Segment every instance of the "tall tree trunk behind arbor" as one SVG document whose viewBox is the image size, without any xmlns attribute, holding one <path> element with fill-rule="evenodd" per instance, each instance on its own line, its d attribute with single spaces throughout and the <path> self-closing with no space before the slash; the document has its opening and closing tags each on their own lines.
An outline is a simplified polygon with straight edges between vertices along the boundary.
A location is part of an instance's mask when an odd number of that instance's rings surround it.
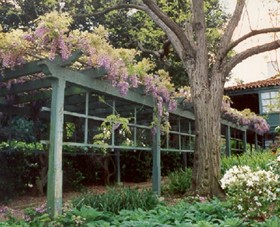
<svg viewBox="0 0 280 227">
<path fill-rule="evenodd" d="M 221 105 L 223 94 L 223 88 L 224 84 L 221 79 L 219 80 L 214 80 L 214 77 L 220 76 L 218 73 L 210 76 L 206 75 L 194 76 L 191 81 L 192 85 L 192 93 L 195 115 L 195 125 L 196 135 L 193 168 L 192 190 L 199 195 L 222 196 L 223 194 L 219 184 L 220 174 L 220 151 L 221 119 Z M 198 72 L 208 74 L 208 70 L 198 70 Z"/>
</svg>

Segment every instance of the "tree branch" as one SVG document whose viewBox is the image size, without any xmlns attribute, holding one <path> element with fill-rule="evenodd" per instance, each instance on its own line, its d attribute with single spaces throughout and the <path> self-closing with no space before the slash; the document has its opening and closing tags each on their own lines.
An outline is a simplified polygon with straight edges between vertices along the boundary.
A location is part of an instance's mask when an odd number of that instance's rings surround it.
<svg viewBox="0 0 280 227">
<path fill-rule="evenodd" d="M 145 4 L 147 8 L 148 9 L 144 11 L 153 19 L 156 24 L 164 30 L 172 44 L 182 60 L 184 55 L 188 55 L 190 58 L 194 58 L 195 54 L 195 51 L 194 46 L 188 38 L 181 27 L 172 20 L 163 12 L 160 9 L 157 5 L 153 0 L 143 0 L 144 6 Z M 187 53 L 181 53 L 184 52 L 187 51 Z"/>
<path fill-rule="evenodd" d="M 199 46 L 199 50 L 201 50 L 203 44 L 203 48 L 207 48 L 206 45 L 207 41 L 206 40 L 206 25 L 205 20 L 204 5 L 204 1 L 202 0 L 193 0 L 191 5 L 192 7 L 192 14 L 193 20 L 192 22 L 193 32 L 195 32 L 197 46 Z M 204 50 L 205 54 L 207 51 L 208 50 Z"/>
<path fill-rule="evenodd" d="M 248 33 L 236 40 L 230 43 L 228 47 L 225 51 L 225 55 L 226 54 L 235 47 L 243 41 L 247 39 L 257 35 L 269 33 L 280 32 L 280 27 L 276 27 L 278 28 L 268 28 L 257 30 L 252 30 L 252 31 Z"/>
<path fill-rule="evenodd" d="M 239 22 L 245 5 L 246 0 L 238 0 L 232 17 L 227 26 L 223 35 L 221 39 L 220 45 L 220 49 L 218 52 L 218 61 L 222 61 L 222 59 L 226 56 L 227 52 L 226 51 L 231 40 L 233 35 L 233 33 Z"/>
<path fill-rule="evenodd" d="M 158 58 L 160 58 L 160 54 L 159 51 L 155 51 L 148 49 L 144 48 L 141 42 L 138 42 L 138 46 L 141 51 L 145 53 L 154 55 Z"/>
<path fill-rule="evenodd" d="M 229 73 L 236 65 L 240 63 L 244 60 L 254 55 L 256 55 L 265 52 L 270 51 L 275 49 L 280 48 L 280 40 L 277 40 L 275 41 L 261 45 L 250 48 L 236 55 L 228 61 L 223 63 L 221 66 L 221 68 L 224 72 L 226 76 L 229 74 Z"/>
</svg>

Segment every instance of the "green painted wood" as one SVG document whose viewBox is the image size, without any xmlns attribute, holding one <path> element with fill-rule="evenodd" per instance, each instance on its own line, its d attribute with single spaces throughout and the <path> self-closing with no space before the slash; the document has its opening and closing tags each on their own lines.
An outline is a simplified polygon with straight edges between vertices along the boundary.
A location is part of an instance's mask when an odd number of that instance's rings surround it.
<svg viewBox="0 0 280 227">
<path fill-rule="evenodd" d="M 90 77 L 90 76 L 82 74 L 81 72 L 70 70 L 72 69 L 64 68 L 60 67 L 49 61 L 46 60 L 41 62 L 41 64 L 45 64 L 48 68 L 52 75 L 56 77 L 61 78 L 67 81 L 81 86 L 95 90 L 95 91 L 114 96 L 123 100 L 134 102 L 136 104 L 140 104 L 146 106 L 152 107 L 153 109 L 154 103 L 153 98 L 149 96 L 144 96 L 130 90 L 126 96 L 121 96 L 117 88 L 112 87 L 111 83 L 107 81 L 103 80 L 98 80 Z M 194 119 L 194 114 L 188 111 L 183 110 L 178 108 L 176 111 L 172 112 L 173 114 L 187 118 Z"/>
<path fill-rule="evenodd" d="M 42 79 L 31 81 L 26 82 L 22 84 L 16 84 L 12 85 L 10 89 L 4 88 L 0 90 L 0 96 L 2 96 L 14 94 L 25 92 L 27 92 L 35 90 L 42 88 L 47 88 L 51 86 L 51 82 L 50 82 L 49 78 L 45 79 Z"/>
<path fill-rule="evenodd" d="M 141 147 L 131 146 L 127 146 L 113 145 L 115 146 L 110 145 L 109 144 L 108 149 L 112 149 L 112 148 L 116 149 L 125 150 L 136 150 L 151 151 L 152 149 L 153 148 L 147 147 Z M 75 142 L 63 142 L 63 146 L 73 146 L 82 147 L 99 148 L 103 148 L 103 146 L 95 144 L 87 144 Z M 41 140 L 40 142 L 43 144 L 49 144 L 49 141 L 47 140 Z"/>
<path fill-rule="evenodd" d="M 163 152 L 179 152 L 179 153 L 183 152 L 188 153 L 192 153 L 195 151 L 191 149 L 183 149 L 179 150 L 181 149 L 167 148 L 161 148 L 160 150 Z"/>
<path fill-rule="evenodd" d="M 244 154 L 247 150 L 247 131 L 243 131 L 242 134 L 243 149 Z"/>
<path fill-rule="evenodd" d="M 133 129 L 133 141 L 135 147 L 137 143 L 137 127 L 134 126 Z M 135 106 L 134 108 L 134 125 L 138 124 L 137 123 L 137 110 Z"/>
<path fill-rule="evenodd" d="M 254 145 L 256 151 L 258 148 L 258 134 L 256 133 L 254 133 Z"/>
<path fill-rule="evenodd" d="M 4 69 L 1 73 L 0 78 L 0 82 L 5 82 L 9 80 L 18 78 L 22 76 L 29 75 L 42 72 L 42 68 L 37 63 L 41 61 L 35 61 L 13 68 L 15 69 Z"/>
<path fill-rule="evenodd" d="M 226 133 L 225 137 L 226 141 L 226 155 L 227 157 L 231 156 L 231 128 L 230 126 L 226 126 Z"/>
<path fill-rule="evenodd" d="M 182 140 L 181 135 L 181 120 L 179 117 L 178 122 L 178 126 L 179 140 L 179 150 L 181 150 L 181 138 Z"/>
<path fill-rule="evenodd" d="M 0 104 L 0 112 L 10 115 L 15 116 L 15 115 L 19 116 L 17 115 L 24 116 L 30 116 L 32 112 L 31 108 L 27 107 L 18 107 L 5 104 Z"/>
<path fill-rule="evenodd" d="M 64 97 L 65 81 L 61 79 L 52 79 L 52 91 L 51 114 L 50 130 L 49 155 L 49 167 L 48 174 L 47 197 L 47 205 L 48 211 L 51 217 L 55 217 L 61 213 L 62 209 L 62 155 L 63 133 L 63 115 Z"/>
<path fill-rule="evenodd" d="M 18 96 L 17 95 L 17 99 L 15 101 L 16 104 L 24 103 L 28 103 L 33 101 L 46 100 L 51 99 L 52 91 L 50 90 L 46 91 L 35 91 L 37 92 L 31 95 L 29 93 Z M 67 87 L 65 90 L 65 97 L 70 96 L 77 94 L 82 94 L 88 92 L 88 89 L 85 89 L 77 87 L 71 86 L 73 87 Z"/>
<path fill-rule="evenodd" d="M 221 119 L 221 124 L 226 126 L 230 126 L 231 127 L 239 130 L 244 131 L 248 130 L 248 126 L 242 126 L 237 124 L 224 119 Z"/>
<path fill-rule="evenodd" d="M 116 180 L 117 184 L 120 184 L 121 182 L 121 170 L 120 165 L 121 167 L 120 158 L 120 151 L 119 149 L 115 149 L 115 158 L 117 171 Z"/>
<path fill-rule="evenodd" d="M 161 142 L 161 135 L 160 122 L 160 118 L 158 115 L 158 122 L 156 126 L 156 132 L 154 136 L 153 134 L 153 139 L 152 156 L 153 160 L 152 177 L 152 189 L 159 197 L 161 194 L 161 167 L 160 162 L 161 156 L 160 152 L 161 150 L 160 146 Z"/>
<path fill-rule="evenodd" d="M 88 91 L 85 95 L 85 112 L 86 118 L 83 120 L 85 120 L 84 133 L 84 143 L 88 143 L 88 119 L 89 103 L 89 95 Z"/>
</svg>

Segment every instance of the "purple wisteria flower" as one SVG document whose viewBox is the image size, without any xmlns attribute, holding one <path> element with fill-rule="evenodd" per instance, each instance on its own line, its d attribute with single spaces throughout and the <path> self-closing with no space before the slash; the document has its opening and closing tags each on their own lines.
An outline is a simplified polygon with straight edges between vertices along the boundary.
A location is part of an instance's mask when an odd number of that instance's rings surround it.
<svg viewBox="0 0 280 227">
<path fill-rule="evenodd" d="M 121 96 L 123 96 L 127 95 L 129 87 L 129 84 L 125 81 L 121 81 L 117 83 L 117 86 L 119 90 Z"/>
<path fill-rule="evenodd" d="M 34 36 L 31 34 L 24 34 L 22 38 L 25 40 L 29 41 L 30 42 L 34 42 Z"/>
<path fill-rule="evenodd" d="M 139 81 L 136 75 L 133 75 L 129 77 L 129 82 L 130 80 L 131 87 L 136 88 L 138 87 Z"/>
<path fill-rule="evenodd" d="M 177 107 L 177 101 L 175 99 L 171 99 L 168 104 L 168 111 L 175 111 Z"/>
<path fill-rule="evenodd" d="M 108 56 L 102 55 L 103 56 L 99 56 L 97 60 L 97 62 L 98 66 L 103 67 L 107 70 L 109 70 L 111 66 L 111 60 Z"/>
<path fill-rule="evenodd" d="M 37 37 L 43 39 L 41 38 L 45 38 L 45 36 L 49 31 L 50 30 L 46 27 L 44 26 L 40 26 L 42 27 L 39 27 L 35 30 L 34 35 Z"/>
<path fill-rule="evenodd" d="M 71 53 L 70 49 L 66 44 L 62 37 L 60 36 L 58 40 L 58 46 L 60 50 L 60 54 L 61 54 L 63 60 L 67 60 L 70 57 Z"/>
</svg>

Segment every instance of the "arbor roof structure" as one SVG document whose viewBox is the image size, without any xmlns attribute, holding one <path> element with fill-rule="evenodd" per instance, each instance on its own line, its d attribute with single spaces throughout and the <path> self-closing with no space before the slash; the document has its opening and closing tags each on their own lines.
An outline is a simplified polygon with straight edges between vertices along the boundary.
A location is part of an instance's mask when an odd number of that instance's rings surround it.
<svg viewBox="0 0 280 227">
<path fill-rule="evenodd" d="M 48 144 L 49 150 L 49 159 L 47 201 L 48 210 L 53 217 L 61 212 L 62 204 L 62 152 L 65 145 L 77 147 L 90 148 L 94 151 L 99 151 L 104 147 L 93 140 L 94 136 L 99 133 L 102 122 L 110 115 L 118 115 L 129 119 L 130 137 L 123 140 L 120 128 L 116 127 L 111 131 L 111 138 L 106 147 L 109 152 L 115 152 L 117 159 L 118 181 L 120 181 L 120 150 L 145 150 L 153 154 L 153 168 L 152 173 L 153 191 L 160 194 L 160 153 L 165 151 L 186 153 L 193 152 L 193 143 L 195 138 L 194 115 L 184 104 L 183 98 L 178 99 L 178 108 L 170 113 L 169 118 L 171 129 L 164 137 L 160 123 L 159 116 L 155 116 L 154 109 L 157 103 L 152 96 L 146 95 L 144 90 L 140 87 L 128 91 L 127 96 L 122 96 L 117 88 L 113 87 L 110 81 L 105 79 L 106 72 L 105 68 L 90 68 L 81 70 L 73 68 L 73 64 L 79 57 L 80 53 L 74 53 L 67 60 L 57 57 L 53 60 L 44 59 L 27 63 L 11 69 L 4 69 L 1 74 L 0 81 L 0 112 L 12 116 L 21 115 L 36 119 L 45 119 L 48 123 L 47 138 L 40 138 L 42 143 Z M 230 156 L 231 146 L 232 128 L 242 133 L 243 150 L 246 150 L 246 134 L 249 127 L 239 125 L 227 120 L 222 119 L 226 144 L 226 154 Z M 66 136 L 66 123 L 75 123 L 72 135 Z M 150 128 L 154 124 L 154 133 Z M 119 122 L 113 122 L 115 126 Z"/>
</svg>

